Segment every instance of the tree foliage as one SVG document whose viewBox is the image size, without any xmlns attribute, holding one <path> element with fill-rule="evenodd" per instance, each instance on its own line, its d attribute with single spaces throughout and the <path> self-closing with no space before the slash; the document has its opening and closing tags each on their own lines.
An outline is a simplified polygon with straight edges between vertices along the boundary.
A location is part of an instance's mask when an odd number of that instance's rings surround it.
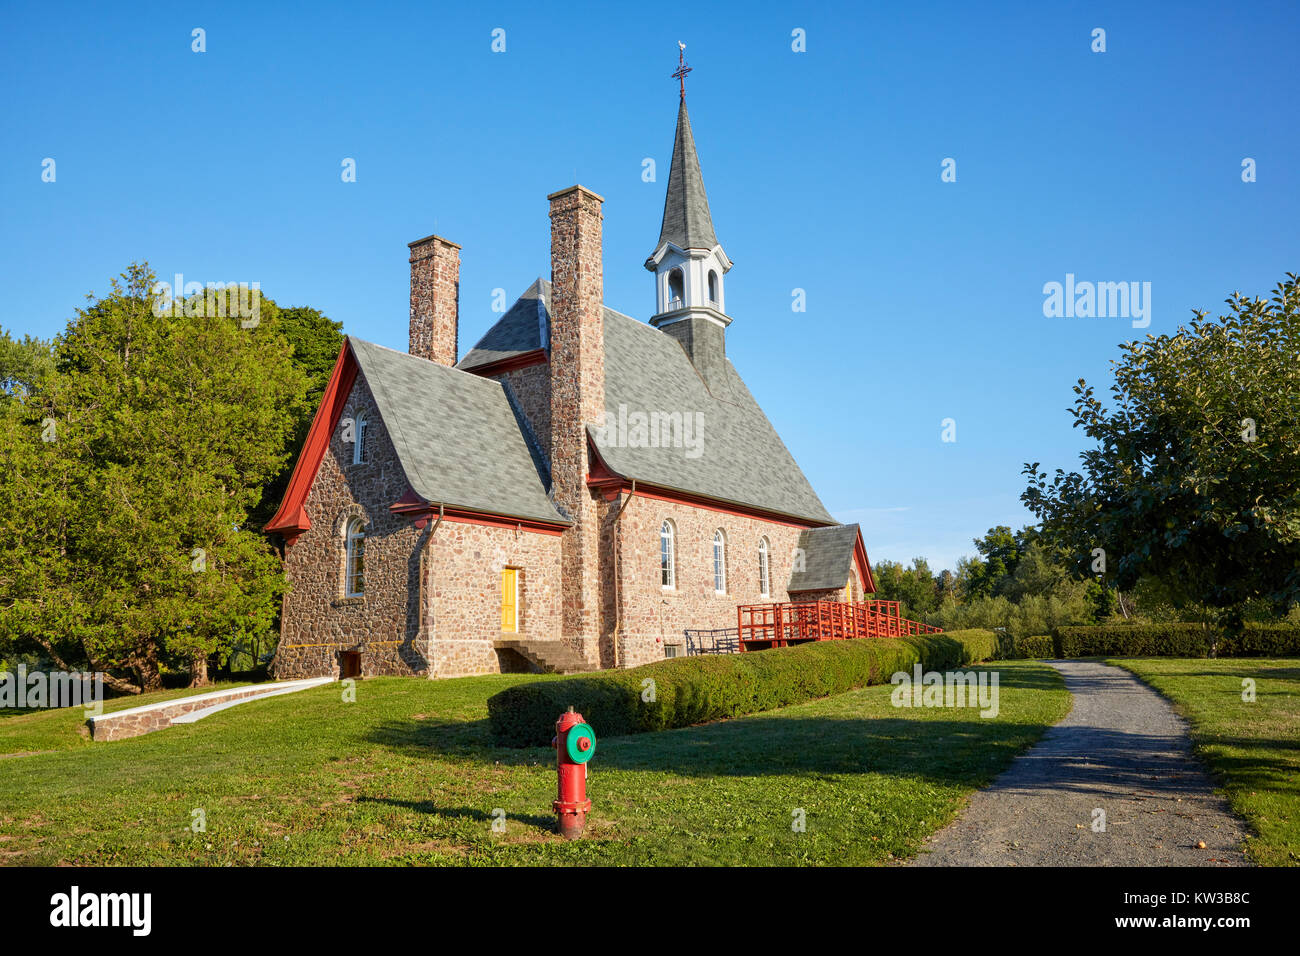
<svg viewBox="0 0 1300 956">
<path fill-rule="evenodd" d="M 53 367 L 0 423 L 0 539 L 0 641 L 39 645 L 54 663 L 129 674 L 136 687 L 159 687 L 163 667 L 194 665 L 201 674 L 208 656 L 222 654 L 244 636 L 269 629 L 284 585 L 277 554 L 249 521 L 268 484 L 284 470 L 299 424 L 308 413 L 309 375 L 294 363 L 293 348 L 279 330 L 274 303 L 265 301 L 258 326 L 244 329 L 239 319 L 199 307 L 156 316 L 151 293 L 154 277 L 145 264 L 133 264 L 101 299 L 92 299 L 55 342 Z"/>
<path fill-rule="evenodd" d="M 1249 601 L 1266 601 L 1280 612 L 1300 598 L 1300 296 L 1295 275 L 1289 274 L 1269 299 L 1249 299 L 1236 292 L 1226 300 L 1229 313 L 1211 321 L 1199 310 L 1194 321 L 1173 333 L 1124 344 L 1122 357 L 1115 362 L 1110 408 L 1082 378 L 1075 387 L 1074 422 L 1096 444 L 1081 454 L 1082 470 L 1048 477 L 1035 463 L 1024 466 L 1029 482 L 1021 500 L 1040 519 L 1045 536 L 1066 553 L 1081 572 L 1103 557 L 1106 579 L 1126 591 L 1145 578 L 1158 579 L 1166 598 L 1179 608 L 1201 603 L 1238 617 Z"/>
</svg>

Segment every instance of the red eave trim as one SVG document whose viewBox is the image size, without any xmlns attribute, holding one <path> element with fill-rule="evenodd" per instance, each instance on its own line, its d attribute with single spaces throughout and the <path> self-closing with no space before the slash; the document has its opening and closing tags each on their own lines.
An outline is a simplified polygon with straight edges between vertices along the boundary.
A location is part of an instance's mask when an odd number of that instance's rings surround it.
<svg viewBox="0 0 1300 956">
<path fill-rule="evenodd" d="M 549 361 L 549 357 L 545 349 L 540 348 L 471 368 L 465 368 L 461 370 L 480 376 L 489 377 L 540 364 L 544 364 Z"/>
<path fill-rule="evenodd" d="M 567 526 L 535 520 L 495 515 L 462 508 L 443 508 L 440 513 L 439 508 L 423 501 L 409 488 L 405 495 L 389 507 L 392 512 L 410 517 L 417 528 L 423 529 L 430 519 L 441 516 L 443 520 L 516 530 L 522 530 L 556 536 L 562 535 Z"/>
<path fill-rule="evenodd" d="M 306 499 L 329 444 L 330 438 L 337 426 L 357 375 L 358 365 L 349 343 L 345 340 L 293 471 L 281 505 L 264 530 L 284 535 L 287 544 L 292 544 L 311 524 L 304 507 Z"/>
<path fill-rule="evenodd" d="M 854 551 L 854 560 L 863 584 L 864 593 L 875 594 L 876 586 L 860 528 L 857 533 Z"/>
<path fill-rule="evenodd" d="M 721 501 L 705 496 L 642 483 L 638 480 L 636 487 L 636 496 L 683 504 L 733 516 L 746 517 L 800 529 L 830 526 L 829 523 L 799 519 L 766 510 Z M 619 494 L 631 491 L 631 481 L 609 469 L 593 442 L 589 440 L 589 453 L 591 464 L 587 481 L 588 486 L 601 492 L 607 501 L 613 501 Z"/>
</svg>

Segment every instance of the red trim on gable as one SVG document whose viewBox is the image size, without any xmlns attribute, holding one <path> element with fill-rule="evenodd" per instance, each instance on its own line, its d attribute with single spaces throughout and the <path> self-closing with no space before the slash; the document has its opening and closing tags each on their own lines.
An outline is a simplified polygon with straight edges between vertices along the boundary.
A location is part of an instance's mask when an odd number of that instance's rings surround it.
<svg viewBox="0 0 1300 956">
<path fill-rule="evenodd" d="M 864 595 L 868 593 L 875 594 L 876 586 L 862 536 L 859 526 L 854 549 L 854 558 L 863 586 Z"/>
<path fill-rule="evenodd" d="M 734 516 L 747 517 L 800 529 L 828 526 L 830 523 L 799 519 L 762 509 L 724 502 L 705 496 L 642 483 L 639 479 L 636 486 L 636 496 L 687 505 Z M 612 471 L 604 461 L 594 443 L 589 438 L 589 457 L 591 462 L 587 484 L 601 493 L 605 500 L 613 502 L 619 494 L 631 491 L 631 481 Z"/>
<path fill-rule="evenodd" d="M 476 367 L 460 369 L 469 373 L 485 377 L 489 377 L 540 364 L 544 364 L 549 361 L 549 357 L 545 349 L 540 348 L 491 362 Z"/>
<path fill-rule="evenodd" d="M 297 461 L 280 507 L 264 530 L 283 535 L 287 545 L 292 545 L 300 535 L 312 526 L 303 506 L 329 444 L 330 438 L 337 426 L 357 375 L 358 365 L 349 342 L 345 340 Z"/>
</svg>

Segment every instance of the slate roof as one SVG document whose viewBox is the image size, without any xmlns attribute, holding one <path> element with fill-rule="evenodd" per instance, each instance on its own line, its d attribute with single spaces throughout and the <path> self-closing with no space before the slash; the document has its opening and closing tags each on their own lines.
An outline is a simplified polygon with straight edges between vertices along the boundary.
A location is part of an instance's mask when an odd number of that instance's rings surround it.
<svg viewBox="0 0 1300 956">
<path fill-rule="evenodd" d="M 512 357 L 549 346 L 549 310 L 550 284 L 539 278 L 520 297 L 506 313 L 460 361 L 456 367 L 466 369 Z"/>
<path fill-rule="evenodd" d="M 711 393 L 679 342 L 656 328 L 605 307 L 604 312 L 606 410 L 617 420 L 622 405 L 630 416 L 635 412 L 690 415 L 692 439 L 701 437 L 698 456 L 688 447 L 631 447 L 620 435 L 593 431 L 592 436 L 605 463 L 616 473 L 629 479 L 813 522 L 830 524 L 834 521 L 729 360 L 717 389 Z M 466 369 L 536 349 L 542 340 L 538 327 L 549 328 L 550 282 L 538 279 L 456 367 Z M 534 314 L 539 303 L 544 315 L 540 323 Z"/>
<path fill-rule="evenodd" d="M 696 248 L 711 249 L 718 244 L 713 225 L 684 97 L 679 108 L 669 179 L 659 240 L 656 250 L 668 241 L 681 249 Z"/>
<path fill-rule="evenodd" d="M 350 336 L 348 341 L 357 359 L 360 372 L 370 388 L 411 488 L 427 502 L 514 518 L 568 524 L 547 498 L 545 463 L 538 460 L 525 439 L 523 428 L 503 386 L 494 380 L 472 375 Z"/>
<path fill-rule="evenodd" d="M 792 572 L 788 592 L 844 588 L 852 571 L 855 545 L 859 534 L 859 525 L 855 523 L 802 530 L 797 547 L 802 550 L 804 557 L 804 570 Z"/>
</svg>

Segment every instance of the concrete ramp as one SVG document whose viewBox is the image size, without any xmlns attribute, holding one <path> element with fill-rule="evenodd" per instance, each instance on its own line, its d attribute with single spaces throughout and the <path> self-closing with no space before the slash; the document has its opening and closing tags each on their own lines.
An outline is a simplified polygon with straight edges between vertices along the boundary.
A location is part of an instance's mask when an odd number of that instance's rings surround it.
<svg viewBox="0 0 1300 956">
<path fill-rule="evenodd" d="M 131 738 L 164 729 L 175 724 L 193 723 L 218 712 L 249 701 L 301 691 L 332 682 L 331 676 L 240 687 L 175 699 L 114 712 L 88 718 L 87 722 L 92 740 L 103 742 Z"/>
</svg>

